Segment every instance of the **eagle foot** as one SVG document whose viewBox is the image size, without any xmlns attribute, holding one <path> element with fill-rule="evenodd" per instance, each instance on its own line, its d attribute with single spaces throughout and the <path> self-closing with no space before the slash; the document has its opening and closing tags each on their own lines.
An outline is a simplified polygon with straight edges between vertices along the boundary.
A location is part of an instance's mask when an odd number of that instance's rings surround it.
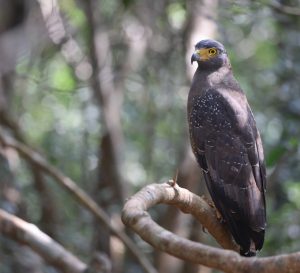
<svg viewBox="0 0 300 273">
<path fill-rule="evenodd" d="M 216 213 L 216 216 L 217 218 L 222 224 L 226 222 L 224 218 L 222 216 L 218 209 L 216 207 L 212 200 L 203 195 L 204 196 L 200 196 L 207 202 L 208 205 L 214 209 L 215 209 Z"/>
<path fill-rule="evenodd" d="M 203 195 L 201 196 L 203 200 L 204 199 L 209 206 L 213 208 L 216 208 L 212 200 Z"/>
<path fill-rule="evenodd" d="M 169 181 L 168 179 L 168 183 L 171 187 L 175 187 L 176 185 L 176 181 L 174 179 L 170 179 Z"/>
<path fill-rule="evenodd" d="M 218 220 L 219 220 L 221 224 L 225 224 L 226 222 L 224 218 L 222 216 L 220 212 L 216 209 L 216 216 Z"/>
</svg>

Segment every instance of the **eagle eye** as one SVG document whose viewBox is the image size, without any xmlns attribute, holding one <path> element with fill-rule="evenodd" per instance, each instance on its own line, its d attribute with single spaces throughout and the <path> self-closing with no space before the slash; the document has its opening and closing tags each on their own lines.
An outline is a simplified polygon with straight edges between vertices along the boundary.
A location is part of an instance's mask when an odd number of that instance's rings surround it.
<svg viewBox="0 0 300 273">
<path fill-rule="evenodd" d="M 215 48 L 212 48 L 208 49 L 208 52 L 209 56 L 213 56 L 217 54 L 217 49 Z"/>
</svg>

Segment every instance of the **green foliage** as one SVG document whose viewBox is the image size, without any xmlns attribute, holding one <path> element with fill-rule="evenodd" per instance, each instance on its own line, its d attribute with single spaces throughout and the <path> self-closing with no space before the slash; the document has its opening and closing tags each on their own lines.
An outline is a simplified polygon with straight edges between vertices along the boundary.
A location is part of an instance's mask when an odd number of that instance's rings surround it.
<svg viewBox="0 0 300 273">
<path fill-rule="evenodd" d="M 292 204 L 296 207 L 295 208 L 299 210 L 300 208 L 300 181 L 295 181 L 293 182 L 286 182 L 286 189 L 288 198 L 291 203 Z"/>
<path fill-rule="evenodd" d="M 74 91 L 76 83 L 73 77 L 72 69 L 65 63 L 62 59 L 56 58 L 49 64 L 48 71 L 48 77 L 49 85 L 52 89 L 61 91 L 70 92 Z"/>
<path fill-rule="evenodd" d="M 60 0 L 60 2 L 59 2 L 61 10 L 67 15 L 69 23 L 74 27 L 79 28 L 82 30 L 81 27 L 84 25 L 82 24 L 86 24 L 86 20 L 85 15 L 82 9 L 79 8 L 76 4 L 74 0 Z"/>
<path fill-rule="evenodd" d="M 271 167 L 274 166 L 285 153 L 287 149 L 281 146 L 276 146 L 269 152 L 266 159 L 266 163 L 267 167 Z"/>
<path fill-rule="evenodd" d="M 180 29 L 183 25 L 185 23 L 186 17 L 187 16 L 186 11 L 181 3 L 171 3 L 167 8 L 167 14 L 170 25 L 176 29 Z"/>
<path fill-rule="evenodd" d="M 277 49 L 274 43 L 264 40 L 260 45 L 259 43 L 257 47 L 256 48 L 255 61 L 256 59 L 257 64 L 262 70 L 271 69 L 276 64 L 277 56 L 278 56 Z"/>
</svg>

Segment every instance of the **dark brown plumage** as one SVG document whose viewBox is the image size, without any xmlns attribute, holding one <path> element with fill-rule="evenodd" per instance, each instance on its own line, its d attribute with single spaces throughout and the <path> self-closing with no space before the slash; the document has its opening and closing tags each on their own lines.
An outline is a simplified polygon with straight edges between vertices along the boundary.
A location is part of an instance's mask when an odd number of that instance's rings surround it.
<svg viewBox="0 0 300 273">
<path fill-rule="evenodd" d="M 265 194 L 266 186 L 266 175 L 262 143 L 253 115 L 244 94 L 232 73 L 231 66 L 224 46 L 215 40 L 202 40 L 197 45 L 191 61 L 197 61 L 198 67 L 195 73 L 188 97 L 188 117 L 190 136 L 192 148 L 198 162 L 203 171 L 207 186 L 214 203 L 227 224 L 235 240 L 240 246 L 240 253 L 245 256 L 254 256 L 263 246 L 266 223 Z"/>
</svg>

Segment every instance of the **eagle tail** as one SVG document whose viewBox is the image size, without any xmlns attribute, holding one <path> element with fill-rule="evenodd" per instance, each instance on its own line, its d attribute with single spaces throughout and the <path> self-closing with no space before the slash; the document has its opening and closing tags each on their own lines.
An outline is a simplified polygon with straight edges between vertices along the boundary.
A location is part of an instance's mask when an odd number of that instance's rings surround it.
<svg viewBox="0 0 300 273">
<path fill-rule="evenodd" d="M 256 251 L 248 250 L 245 251 L 245 250 L 241 248 L 240 251 L 240 255 L 244 256 L 245 257 L 252 257 L 256 256 Z"/>
<path fill-rule="evenodd" d="M 247 221 L 240 218 L 244 213 L 237 208 L 235 208 L 237 214 L 234 216 L 230 214 L 230 210 L 233 206 L 229 201 L 222 198 L 222 191 L 217 188 L 213 188 L 214 184 L 212 183 L 212 179 L 209 173 L 204 173 L 204 177 L 209 191 L 214 203 L 216 207 L 220 212 L 235 240 L 240 247 L 240 253 L 242 256 L 249 257 L 256 256 L 256 252 L 262 248 L 264 242 L 264 238 L 265 230 L 262 228 L 257 230 L 253 230 Z"/>
</svg>

